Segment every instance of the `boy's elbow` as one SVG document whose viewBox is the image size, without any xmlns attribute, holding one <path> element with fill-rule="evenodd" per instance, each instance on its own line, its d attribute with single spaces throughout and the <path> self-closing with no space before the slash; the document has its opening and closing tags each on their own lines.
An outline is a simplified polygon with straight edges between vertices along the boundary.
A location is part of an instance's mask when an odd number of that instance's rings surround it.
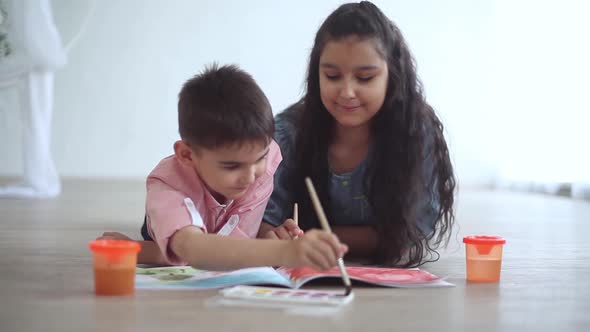
<svg viewBox="0 0 590 332">
<path fill-rule="evenodd" d="M 169 243 L 169 248 L 176 257 L 177 257 L 182 261 L 187 262 L 191 265 L 194 260 L 193 253 L 195 252 L 194 247 L 194 240 L 195 236 L 199 236 L 205 233 L 200 228 L 193 226 L 189 226 L 176 231 L 171 237 Z"/>
</svg>

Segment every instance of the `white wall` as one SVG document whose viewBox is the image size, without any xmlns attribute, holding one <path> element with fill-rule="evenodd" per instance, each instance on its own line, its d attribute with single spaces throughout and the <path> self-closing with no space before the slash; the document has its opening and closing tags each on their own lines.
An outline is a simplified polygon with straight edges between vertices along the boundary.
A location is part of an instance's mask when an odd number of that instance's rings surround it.
<svg viewBox="0 0 590 332">
<path fill-rule="evenodd" d="M 268 96 L 275 111 L 280 111 L 300 97 L 310 48 L 319 23 L 343 1 L 229 1 L 98 0 L 84 33 L 69 53 L 69 64 L 57 74 L 52 146 L 58 169 L 62 176 L 102 177 L 144 177 L 161 157 L 170 153 L 173 141 L 177 138 L 176 95 L 183 81 L 213 61 L 238 64 L 254 76 Z M 588 102 L 582 97 L 590 71 L 584 63 L 589 56 L 587 45 L 584 54 L 563 55 L 554 48 L 552 52 L 543 53 L 548 35 L 559 47 L 578 47 L 589 26 L 569 22 L 570 17 L 582 19 L 582 11 L 570 10 L 560 16 L 556 15 L 564 6 L 548 2 L 520 1 L 516 6 L 509 1 L 443 1 L 429 0 L 415 1 L 390 0 L 375 2 L 402 30 L 415 55 L 428 98 L 445 123 L 459 177 L 464 182 L 483 182 L 513 169 L 516 160 L 525 171 L 531 167 L 522 157 L 523 149 L 531 147 L 536 139 L 522 140 L 524 133 L 545 134 L 545 129 L 551 130 L 565 110 L 561 109 L 544 118 L 545 125 L 531 131 L 528 105 L 534 108 L 553 107 L 563 98 L 555 97 L 548 106 L 541 97 L 550 95 L 552 91 L 574 91 L 567 104 L 570 120 L 565 122 L 581 128 L 581 122 L 575 120 L 582 110 L 588 112 Z M 0 175 L 14 175 L 20 173 L 20 145 L 18 141 L 18 113 L 8 92 L 3 91 L 0 105 Z M 91 1 L 53 0 L 55 20 L 66 44 L 77 32 Z M 556 89 L 545 88 L 541 71 L 545 72 L 550 68 Z M 559 17 L 565 25 L 548 26 L 546 19 Z M 558 40 L 562 33 L 573 38 L 570 42 Z M 533 45 L 528 51 L 520 52 L 528 44 Z M 557 69 L 564 67 L 568 74 Z"/>
<path fill-rule="evenodd" d="M 499 177 L 505 181 L 548 183 L 570 182 L 590 184 L 590 129 L 590 101 L 589 96 L 590 80 L 590 22 L 588 18 L 590 3 L 581 0 L 553 1 L 506 1 L 497 1 L 495 9 L 492 58 L 490 62 L 494 67 L 489 96 L 492 101 L 490 111 L 486 113 L 493 118 L 493 139 L 488 142 Z"/>
</svg>

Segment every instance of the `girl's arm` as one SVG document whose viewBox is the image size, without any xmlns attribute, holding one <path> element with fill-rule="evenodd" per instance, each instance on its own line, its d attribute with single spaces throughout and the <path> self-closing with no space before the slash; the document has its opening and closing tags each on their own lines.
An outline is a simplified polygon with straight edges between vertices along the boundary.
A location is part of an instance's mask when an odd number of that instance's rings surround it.
<svg viewBox="0 0 590 332">
<path fill-rule="evenodd" d="M 371 226 L 340 226 L 332 225 L 332 230 L 338 237 L 340 241 L 348 246 L 349 250 L 348 255 L 357 258 L 372 258 L 376 253 L 378 238 L 375 228 Z"/>
<path fill-rule="evenodd" d="M 371 258 L 375 255 L 377 246 L 378 238 L 377 233 L 373 226 L 338 226 L 332 225 L 332 230 L 337 236 L 341 243 L 346 244 L 349 249 L 348 255 L 354 258 Z M 276 227 L 265 222 L 262 222 L 258 235 L 258 238 L 274 239 L 290 239 L 291 237 L 288 230 L 280 230 L 281 226 Z M 283 236 L 280 234 L 286 234 Z"/>
<path fill-rule="evenodd" d="M 276 227 L 267 223 L 263 221 L 260 226 L 257 238 L 268 239 L 277 239 L 288 240 L 295 239 L 299 236 L 303 235 L 304 233 L 298 226 L 293 219 L 286 219 L 282 225 Z"/>
</svg>

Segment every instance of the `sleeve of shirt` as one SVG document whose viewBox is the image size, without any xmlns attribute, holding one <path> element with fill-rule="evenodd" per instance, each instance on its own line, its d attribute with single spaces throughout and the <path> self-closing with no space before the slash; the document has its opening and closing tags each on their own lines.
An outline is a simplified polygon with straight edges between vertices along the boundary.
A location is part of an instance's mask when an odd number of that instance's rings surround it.
<svg viewBox="0 0 590 332">
<path fill-rule="evenodd" d="M 253 209 L 241 214 L 238 226 L 234 230 L 229 236 L 235 237 L 246 238 L 256 238 L 262 219 L 265 210 L 266 204 L 262 203 L 255 207 Z M 266 198 L 270 197 L 270 190 L 272 190 L 272 186 L 269 186 L 270 188 L 269 192 L 266 194 Z"/>
<path fill-rule="evenodd" d="M 294 127 L 282 116 L 278 115 L 275 120 L 275 140 L 279 146 L 283 157 L 283 161 L 278 167 L 274 176 L 274 188 L 264 212 L 263 221 L 274 226 L 280 226 L 291 212 L 292 201 L 293 199 L 288 188 L 288 180 L 290 169 L 292 165 L 293 155 L 292 157 L 293 150 L 295 131 Z"/>
<path fill-rule="evenodd" d="M 171 251 L 169 244 L 170 238 L 179 230 L 188 226 L 194 225 L 207 232 L 205 225 L 202 223 L 202 219 L 195 208 L 191 209 L 192 201 L 187 203 L 185 194 L 172 188 L 162 181 L 156 178 L 148 178 L 147 183 L 146 208 L 148 227 L 154 240 L 157 244 L 168 264 L 175 265 L 186 265 L 186 262 L 183 261 Z"/>
</svg>

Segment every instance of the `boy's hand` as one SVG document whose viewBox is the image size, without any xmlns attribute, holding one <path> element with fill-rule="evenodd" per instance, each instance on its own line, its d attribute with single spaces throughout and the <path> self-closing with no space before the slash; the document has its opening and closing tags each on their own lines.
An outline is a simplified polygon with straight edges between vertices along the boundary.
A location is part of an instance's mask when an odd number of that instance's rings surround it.
<svg viewBox="0 0 590 332">
<path fill-rule="evenodd" d="M 102 236 L 97 238 L 97 240 L 101 239 L 114 240 L 122 240 L 135 241 L 139 243 L 141 247 L 140 251 L 137 258 L 137 264 L 160 265 L 169 265 L 165 258 L 154 241 L 138 241 L 134 240 L 123 234 L 118 232 L 104 232 Z"/>
<path fill-rule="evenodd" d="M 132 239 L 121 233 L 117 232 L 104 232 L 102 236 L 98 237 L 97 240 L 102 239 L 115 240 L 119 240 L 136 241 Z"/>
<path fill-rule="evenodd" d="M 326 270 L 337 265 L 337 259 L 341 257 L 348 251 L 348 247 L 339 241 L 336 235 L 320 230 L 313 230 L 309 231 L 294 241 L 290 242 L 286 260 L 286 266 L 292 267 L 305 266 L 309 266 L 317 270 Z"/>
<path fill-rule="evenodd" d="M 287 219 L 282 225 L 274 228 L 270 230 L 263 234 L 261 238 L 270 239 L 275 239 L 290 240 L 298 237 L 304 234 L 304 233 L 298 226 L 293 219 Z"/>
</svg>

